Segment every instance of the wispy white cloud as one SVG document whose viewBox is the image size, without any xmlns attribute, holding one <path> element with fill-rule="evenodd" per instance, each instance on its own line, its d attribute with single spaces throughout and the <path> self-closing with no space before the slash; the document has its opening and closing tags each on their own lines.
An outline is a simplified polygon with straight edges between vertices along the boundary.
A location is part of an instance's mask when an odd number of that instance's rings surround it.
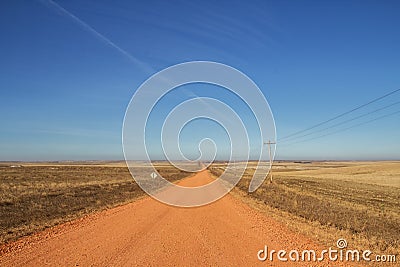
<svg viewBox="0 0 400 267">
<path fill-rule="evenodd" d="M 50 135 L 74 136 L 77 137 L 99 137 L 106 138 L 118 136 L 121 134 L 117 131 L 115 132 L 110 130 L 90 129 L 75 128 L 65 129 L 60 129 L 56 128 L 52 129 L 46 129 L 43 128 L 39 129 L 31 129 L 25 132 L 30 132 L 31 134 Z"/>
<path fill-rule="evenodd" d="M 147 64 L 142 61 L 129 53 L 116 44 L 108 38 L 99 32 L 87 23 L 73 14 L 57 3 L 51 0 L 42 0 L 40 1 L 49 8 L 59 12 L 70 19 L 83 29 L 92 34 L 98 39 L 103 42 L 115 49 L 131 61 L 142 70 L 150 74 L 155 72 L 155 70 Z"/>
</svg>

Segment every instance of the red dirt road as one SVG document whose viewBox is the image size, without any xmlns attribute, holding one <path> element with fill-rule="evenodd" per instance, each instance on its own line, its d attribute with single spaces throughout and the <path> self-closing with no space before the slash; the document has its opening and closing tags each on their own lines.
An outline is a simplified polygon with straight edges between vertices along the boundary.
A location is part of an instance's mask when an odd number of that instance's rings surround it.
<svg viewBox="0 0 400 267">
<path fill-rule="evenodd" d="M 257 252 L 268 245 L 268 249 L 286 249 L 288 252 L 293 249 L 314 249 L 320 251 L 320 247 L 303 236 L 292 233 L 287 228 L 276 221 L 263 215 L 230 195 L 228 195 L 218 201 L 202 207 L 194 208 L 177 208 L 166 205 L 147 197 L 129 204 L 94 214 L 74 222 L 61 225 L 30 237 L 24 238 L 9 246 L 9 251 L 4 250 L 0 258 L 0 266 L 40 266 L 44 265 L 59 266 L 256 266 L 282 266 L 283 263 L 274 258 L 273 262 L 267 260 L 263 263 L 257 259 Z M 207 170 L 181 181 L 180 185 L 191 186 L 210 182 L 211 178 Z M 312 262 L 302 263 L 307 266 L 317 264 Z M 293 266 L 294 262 L 289 262 L 286 266 Z"/>
</svg>

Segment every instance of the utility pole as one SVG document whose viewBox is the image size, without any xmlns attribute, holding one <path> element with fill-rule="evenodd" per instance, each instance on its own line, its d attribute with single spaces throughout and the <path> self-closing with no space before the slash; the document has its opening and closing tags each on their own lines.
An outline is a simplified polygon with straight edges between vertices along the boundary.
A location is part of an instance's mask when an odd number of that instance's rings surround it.
<svg viewBox="0 0 400 267">
<path fill-rule="evenodd" d="M 277 144 L 275 143 L 277 142 L 272 142 L 269 140 L 268 142 L 264 142 L 264 144 L 268 145 L 269 156 L 270 160 L 270 172 L 269 170 L 270 176 L 270 183 L 274 182 L 273 181 L 272 170 L 272 165 L 273 161 L 272 158 L 271 145 Z"/>
</svg>

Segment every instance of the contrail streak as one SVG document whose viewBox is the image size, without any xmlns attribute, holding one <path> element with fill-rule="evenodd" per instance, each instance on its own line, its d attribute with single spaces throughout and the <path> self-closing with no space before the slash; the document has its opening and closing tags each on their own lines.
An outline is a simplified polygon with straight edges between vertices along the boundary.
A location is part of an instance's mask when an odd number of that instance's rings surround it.
<svg viewBox="0 0 400 267">
<path fill-rule="evenodd" d="M 97 31 L 92 27 L 70 12 L 55 2 L 51 0 L 41 0 L 41 2 L 48 6 L 48 7 L 60 12 L 72 20 L 85 30 L 89 32 L 95 36 L 99 39 L 112 47 L 118 51 L 143 70 L 150 73 L 155 73 L 154 69 L 153 69 L 143 62 L 130 54 L 126 51 L 117 45 L 109 39 Z"/>
</svg>

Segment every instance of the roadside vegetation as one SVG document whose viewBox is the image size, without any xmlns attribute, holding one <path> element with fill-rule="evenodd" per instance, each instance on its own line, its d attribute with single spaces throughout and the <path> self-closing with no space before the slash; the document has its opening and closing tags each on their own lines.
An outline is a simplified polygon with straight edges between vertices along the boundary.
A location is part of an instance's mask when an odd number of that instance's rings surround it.
<svg viewBox="0 0 400 267">
<path fill-rule="evenodd" d="M 274 182 L 269 184 L 268 178 L 259 189 L 252 193 L 247 192 L 249 184 L 255 169 L 254 164 L 250 163 L 234 192 L 251 205 L 275 217 L 293 229 L 302 232 L 328 246 L 334 246 L 337 239 L 345 238 L 351 248 L 369 249 L 377 253 L 395 253 L 399 260 L 400 236 L 400 162 L 325 162 L 307 163 L 280 162 L 274 166 L 273 172 Z M 210 169 L 215 176 L 219 176 L 224 170 L 224 164 L 214 164 Z"/>
<path fill-rule="evenodd" d="M 243 176 L 232 193 L 251 206 L 280 221 L 293 230 L 300 232 L 329 247 L 335 247 L 335 242 L 340 238 L 346 238 L 350 248 L 368 249 L 376 253 L 396 254 L 396 259 L 400 259 L 400 162 L 279 162 L 274 165 L 273 171 L 274 183 L 269 183 L 268 178 L 259 189 L 252 193 L 247 192 L 249 184 L 256 167 L 253 163 L 249 163 Z M 12 165 L 7 163 L 1 163 L 0 169 L 0 244 L 5 243 L 52 226 L 84 216 L 90 213 L 126 203 L 145 195 L 132 178 L 127 168 L 123 163 L 113 164 L 61 164 L 57 163 Z M 160 161 L 157 166 L 157 172 L 170 181 L 176 181 L 192 174 L 182 171 Z M 218 177 L 224 171 L 226 164 L 220 161 L 208 167 L 212 174 Z"/>
<path fill-rule="evenodd" d="M 2 163 L 0 167 L 0 244 L 17 239 L 22 236 L 30 234 L 61 223 L 78 218 L 90 213 L 129 202 L 145 194 L 133 180 L 126 166 L 122 164 L 116 166 L 104 164 L 100 165 L 92 164 L 67 165 L 63 164 L 21 165 Z M 157 171 L 168 180 L 173 181 L 190 175 L 165 164 L 157 168 Z"/>
</svg>

